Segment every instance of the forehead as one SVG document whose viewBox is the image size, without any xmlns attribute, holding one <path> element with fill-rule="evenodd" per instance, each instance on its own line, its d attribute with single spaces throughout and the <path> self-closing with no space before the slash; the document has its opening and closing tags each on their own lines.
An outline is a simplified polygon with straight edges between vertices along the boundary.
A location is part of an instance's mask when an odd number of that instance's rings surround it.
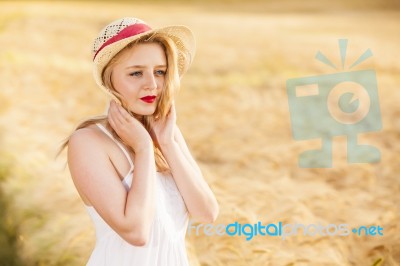
<svg viewBox="0 0 400 266">
<path fill-rule="evenodd" d="M 118 64 L 127 65 L 125 64 L 144 65 L 166 65 L 166 58 L 164 50 L 161 44 L 153 42 L 154 43 L 143 43 L 137 44 L 123 51 L 118 60 Z"/>
</svg>

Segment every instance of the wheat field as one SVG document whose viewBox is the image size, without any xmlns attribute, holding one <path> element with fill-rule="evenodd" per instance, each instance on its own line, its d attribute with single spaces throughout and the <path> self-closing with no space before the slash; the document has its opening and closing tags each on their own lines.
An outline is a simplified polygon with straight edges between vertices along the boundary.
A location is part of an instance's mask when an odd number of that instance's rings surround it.
<svg viewBox="0 0 400 266">
<path fill-rule="evenodd" d="M 92 41 L 101 28 L 112 20 L 125 16 L 136 16 L 155 26 L 170 24 L 185 24 L 196 34 L 197 52 L 192 67 L 183 79 L 177 102 L 178 123 L 192 152 L 216 196 L 220 206 L 220 214 L 215 224 L 271 222 L 336 224 L 345 223 L 353 227 L 379 225 L 384 228 L 384 236 L 321 236 L 293 235 L 284 240 L 279 237 L 256 236 L 248 242 L 243 236 L 209 236 L 192 234 L 186 238 L 190 265 L 278 266 L 329 265 L 400 265 L 400 167 L 397 160 L 400 150 L 400 76 L 400 5 L 395 1 L 288 1 L 219 2 L 115 2 L 78 1 L 64 2 L 0 2 L 0 224 L 0 265 L 84 265 L 94 245 L 95 237 L 91 222 L 69 176 L 65 153 L 55 159 L 60 142 L 84 119 L 104 112 L 108 100 L 96 86 L 92 77 L 91 52 Z M 328 74 L 336 71 L 314 59 L 316 52 L 321 50 L 334 64 L 341 64 L 337 41 L 341 38 L 348 38 L 347 62 L 353 62 L 369 47 L 374 55 L 360 65 L 358 69 L 376 69 L 382 125 L 382 131 L 360 134 L 359 141 L 373 145 L 381 151 L 381 162 L 372 164 L 348 164 L 346 160 L 346 137 L 333 138 L 333 168 L 299 168 L 298 153 L 320 145 L 318 141 L 295 141 L 292 136 L 285 81 L 291 78 Z"/>
</svg>

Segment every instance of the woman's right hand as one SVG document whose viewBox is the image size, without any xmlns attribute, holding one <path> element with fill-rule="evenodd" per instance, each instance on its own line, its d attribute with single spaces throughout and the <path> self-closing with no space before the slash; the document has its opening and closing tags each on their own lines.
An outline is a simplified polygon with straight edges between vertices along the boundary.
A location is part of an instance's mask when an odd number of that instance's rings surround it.
<svg viewBox="0 0 400 266">
<path fill-rule="evenodd" d="M 152 140 L 150 135 L 141 123 L 135 118 L 128 113 L 123 107 L 118 104 L 113 100 L 110 104 L 108 115 L 108 120 L 111 126 L 122 140 L 127 144 L 132 147 L 135 152 L 139 152 L 147 148 L 152 146 Z"/>
</svg>

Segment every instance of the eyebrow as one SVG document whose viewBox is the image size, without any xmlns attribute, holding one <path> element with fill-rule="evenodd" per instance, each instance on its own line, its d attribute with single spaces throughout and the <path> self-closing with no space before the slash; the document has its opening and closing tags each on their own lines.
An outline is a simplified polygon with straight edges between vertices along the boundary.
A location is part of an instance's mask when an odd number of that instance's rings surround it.
<svg viewBox="0 0 400 266">
<path fill-rule="evenodd" d="M 132 68 L 147 68 L 147 66 L 143 65 L 131 65 L 133 66 L 128 66 L 127 69 Z M 156 67 L 154 68 L 162 67 L 166 68 L 168 66 L 164 65 L 157 65 L 153 67 Z"/>
</svg>

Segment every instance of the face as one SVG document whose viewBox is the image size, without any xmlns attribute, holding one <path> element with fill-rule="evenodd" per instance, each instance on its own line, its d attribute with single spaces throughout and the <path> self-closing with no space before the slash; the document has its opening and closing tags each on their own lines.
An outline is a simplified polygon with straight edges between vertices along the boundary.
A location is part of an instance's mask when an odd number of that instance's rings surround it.
<svg viewBox="0 0 400 266">
<path fill-rule="evenodd" d="M 152 115 L 155 111 L 160 94 L 164 86 L 165 76 L 167 69 L 167 63 L 165 54 L 161 45 L 157 43 L 145 43 L 135 45 L 124 52 L 119 59 L 113 68 L 111 80 L 116 91 L 122 95 L 128 105 L 129 109 L 134 113 L 140 115 Z"/>
</svg>

